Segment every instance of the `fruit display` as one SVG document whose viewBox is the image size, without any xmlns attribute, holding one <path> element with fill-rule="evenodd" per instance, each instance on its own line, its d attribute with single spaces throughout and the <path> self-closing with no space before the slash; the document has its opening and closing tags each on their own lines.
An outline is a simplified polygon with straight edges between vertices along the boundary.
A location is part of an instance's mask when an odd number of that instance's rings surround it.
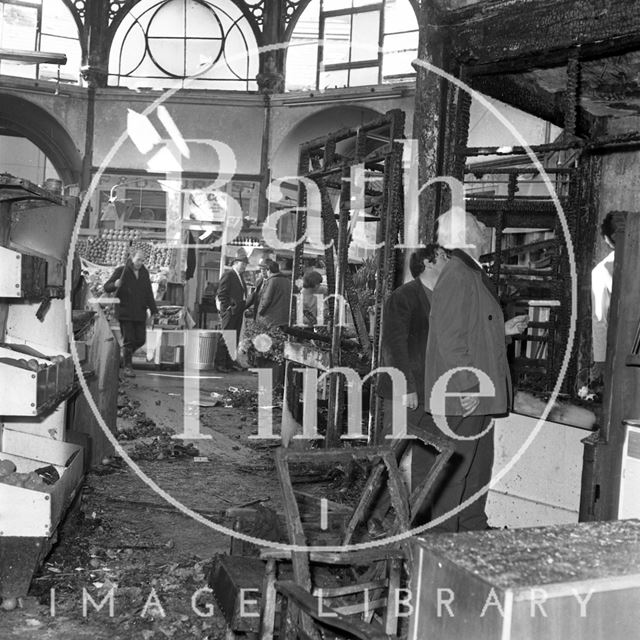
<svg viewBox="0 0 640 640">
<path fill-rule="evenodd" d="M 138 244 L 140 236 L 139 231 L 131 230 L 104 230 L 98 238 L 92 237 L 79 239 L 75 249 L 80 257 L 96 264 L 105 265 L 111 265 L 115 266 L 124 263 L 129 256 L 132 244 Z"/>
<path fill-rule="evenodd" d="M 50 491 L 51 486 L 46 484 L 42 478 L 34 471 L 27 473 L 22 473 L 15 471 L 7 475 L 0 476 L 0 483 L 32 490 L 46 492 Z"/>
</svg>

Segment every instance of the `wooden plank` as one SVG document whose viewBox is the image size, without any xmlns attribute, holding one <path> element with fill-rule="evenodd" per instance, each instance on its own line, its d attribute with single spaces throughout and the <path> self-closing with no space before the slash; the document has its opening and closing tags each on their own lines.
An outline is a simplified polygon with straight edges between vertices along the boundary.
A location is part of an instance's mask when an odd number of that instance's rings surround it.
<svg viewBox="0 0 640 640">
<path fill-rule="evenodd" d="M 108 429 L 115 434 L 116 430 L 119 359 L 120 361 L 119 347 L 106 319 L 102 313 L 98 313 L 95 317 L 90 331 L 88 361 L 88 367 L 95 371 L 96 375 L 88 381 L 89 390 Z M 114 450 L 83 394 L 71 401 L 72 420 L 70 430 L 88 435 L 91 439 L 90 465 L 99 464 L 103 457 L 112 454 Z"/>
<path fill-rule="evenodd" d="M 631 351 L 640 312 L 640 288 L 638 278 L 640 271 L 640 213 L 616 213 L 615 259 L 607 341 L 607 355 L 603 404 L 604 423 L 601 430 L 601 438 L 606 444 L 598 445 L 601 449 L 596 461 L 595 470 L 596 484 L 600 484 L 600 497 L 595 506 L 596 519 L 613 519 L 617 517 L 621 474 L 622 449 L 625 437 L 623 419 L 640 417 L 640 368 L 626 365 L 626 357 Z"/>
<path fill-rule="evenodd" d="M 339 614 L 333 616 L 329 615 L 321 609 L 318 599 L 291 581 L 278 581 L 275 588 L 288 599 L 292 600 L 309 615 L 323 626 L 345 632 L 360 640 L 391 640 L 390 636 L 371 625 L 348 619 Z"/>
<path fill-rule="evenodd" d="M 407 488 L 401 478 L 400 472 L 395 457 L 392 452 L 386 452 L 383 456 L 383 461 L 387 469 L 388 475 L 388 486 L 390 495 L 391 503 L 396 513 L 396 521 L 397 525 L 401 531 L 407 531 L 410 526 L 409 499 Z"/>
<path fill-rule="evenodd" d="M 377 495 L 383 484 L 383 478 L 385 470 L 385 465 L 381 462 L 375 466 L 368 479 L 358 504 L 345 528 L 341 544 L 346 545 L 350 544 L 354 533 L 359 524 L 364 521 L 364 517 L 369 510 L 373 498 Z"/>
<path fill-rule="evenodd" d="M 276 561 L 273 559 L 268 559 L 266 566 L 262 592 L 262 601 L 259 636 L 260 640 L 273 640 L 273 636 L 275 627 L 276 605 L 276 592 L 275 588 L 276 574 Z"/>
<path fill-rule="evenodd" d="M 285 518 L 290 544 L 303 547 L 307 544 L 300 518 L 300 514 L 291 482 L 284 448 L 280 448 L 275 451 L 275 463 L 277 475 L 280 482 L 285 510 Z M 296 583 L 309 592 L 311 588 L 311 580 L 308 553 L 303 551 L 292 551 L 292 558 L 293 570 Z M 310 637 L 320 639 L 310 619 L 301 613 L 300 621 L 304 630 Z M 297 615 L 292 610 L 292 615 Z"/>
<path fill-rule="evenodd" d="M 375 547 L 377 548 L 353 551 L 335 552 L 310 552 L 309 556 L 311 562 L 322 564 L 336 565 L 365 566 L 381 560 L 394 559 L 401 561 L 405 558 L 405 552 L 399 548 L 387 548 Z M 260 555 L 261 559 L 267 560 L 271 558 L 279 560 L 291 560 L 292 554 L 291 550 L 269 549 L 262 549 Z"/>
</svg>

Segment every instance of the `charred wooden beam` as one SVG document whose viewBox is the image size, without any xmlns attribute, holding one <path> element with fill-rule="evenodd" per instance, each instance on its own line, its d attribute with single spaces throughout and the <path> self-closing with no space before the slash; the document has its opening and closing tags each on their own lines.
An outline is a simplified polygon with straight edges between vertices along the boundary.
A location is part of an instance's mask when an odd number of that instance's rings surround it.
<svg viewBox="0 0 640 640">
<path fill-rule="evenodd" d="M 564 113 L 561 93 L 551 93 L 529 82 L 525 82 L 513 75 L 489 76 L 472 76 L 471 81 L 472 88 L 483 94 L 531 114 L 560 127 L 564 126 Z M 596 118 L 580 107 L 576 116 L 576 135 L 587 136 L 592 132 L 595 126 Z"/>
<path fill-rule="evenodd" d="M 596 0 L 541 0 L 537 2 L 526 0 L 500 0 L 479 3 L 470 8 L 447 13 L 447 32 L 457 58 L 464 62 L 474 61 L 473 74 L 515 73 L 536 68 L 546 68 L 565 65 L 573 48 L 579 45 L 581 61 L 617 55 L 640 49 L 640 0 L 624 0 L 612 1 L 604 5 Z"/>
</svg>

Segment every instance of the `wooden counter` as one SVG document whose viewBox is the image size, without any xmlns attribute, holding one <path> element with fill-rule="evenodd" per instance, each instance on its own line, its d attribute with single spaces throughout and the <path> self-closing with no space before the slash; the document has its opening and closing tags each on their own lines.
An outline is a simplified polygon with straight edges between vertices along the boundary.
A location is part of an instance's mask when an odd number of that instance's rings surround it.
<svg viewBox="0 0 640 640">
<path fill-rule="evenodd" d="M 409 638 L 413 640 L 510 640 L 566 640 L 572 638 L 583 640 L 629 640 L 636 637 L 640 626 L 640 520 L 627 520 L 511 530 L 500 530 L 447 535 L 427 535 L 415 539 L 412 575 L 412 601 L 415 605 Z"/>
</svg>

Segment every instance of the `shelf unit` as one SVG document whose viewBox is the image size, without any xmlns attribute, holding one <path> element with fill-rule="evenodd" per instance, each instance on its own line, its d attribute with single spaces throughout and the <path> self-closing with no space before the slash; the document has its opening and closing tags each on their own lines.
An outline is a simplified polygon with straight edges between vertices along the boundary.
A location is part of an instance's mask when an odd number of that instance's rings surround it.
<svg viewBox="0 0 640 640">
<path fill-rule="evenodd" d="M 53 291 L 60 297 L 63 290 L 65 266 L 71 233 L 77 210 L 77 199 L 58 196 L 27 181 L 4 174 L 0 176 L 0 401 L 0 458 L 14 463 L 17 474 L 29 474 L 43 467 L 53 466 L 59 477 L 54 483 L 36 486 L 24 482 L 25 477 L 11 474 L 0 479 L 0 597 L 8 598 L 26 595 L 33 573 L 53 543 L 58 525 L 76 495 L 84 473 L 83 447 L 65 441 L 66 429 L 66 402 L 75 390 L 73 365 L 69 351 L 64 300 L 49 298 Z"/>
</svg>

